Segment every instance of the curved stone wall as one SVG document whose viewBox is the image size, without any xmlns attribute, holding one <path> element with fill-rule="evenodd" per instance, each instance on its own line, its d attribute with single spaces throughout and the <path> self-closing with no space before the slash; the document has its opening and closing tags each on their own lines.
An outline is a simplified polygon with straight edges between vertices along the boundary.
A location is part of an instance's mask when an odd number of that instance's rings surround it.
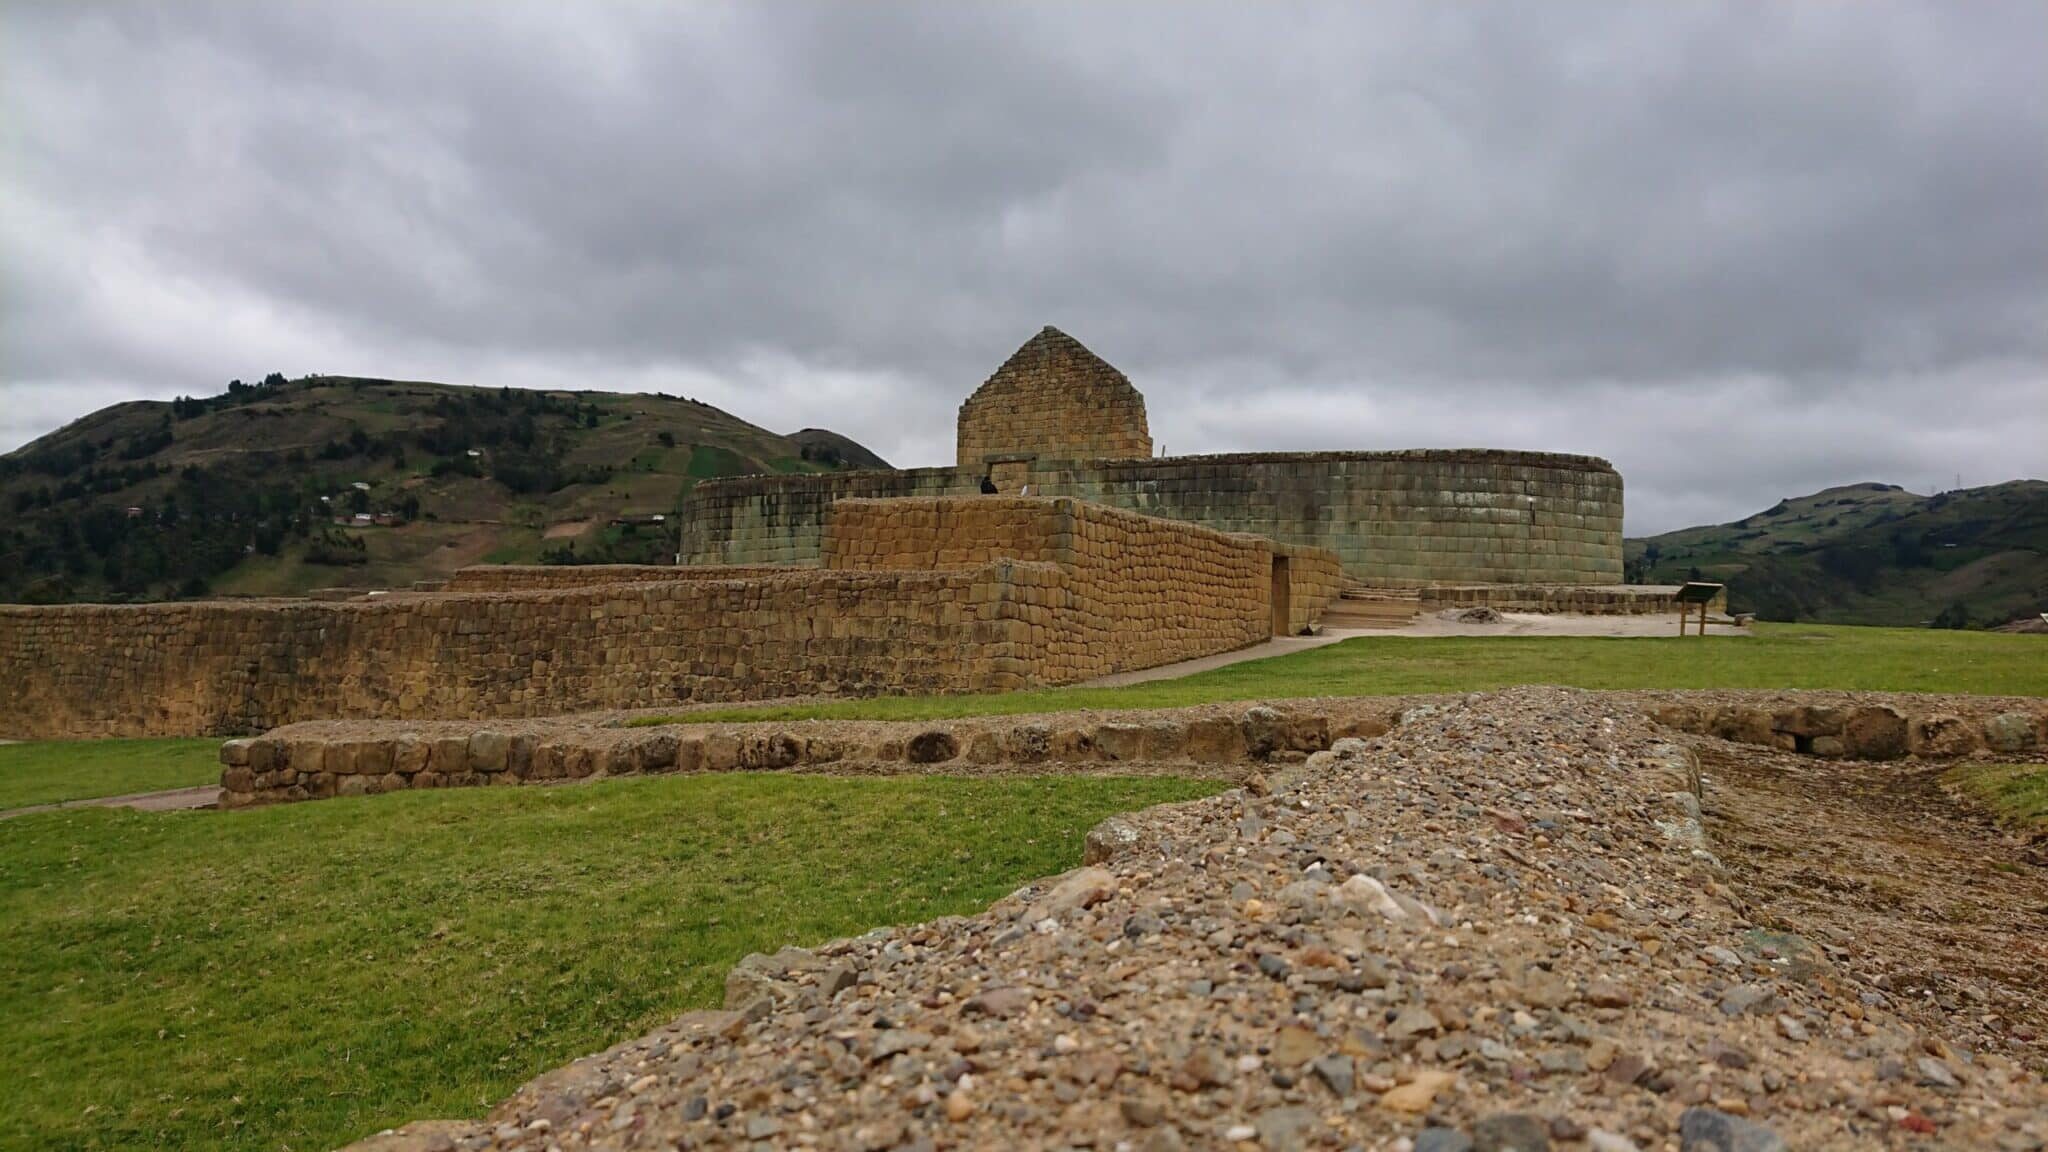
<svg viewBox="0 0 2048 1152">
<path fill-rule="evenodd" d="M 1148 514 L 1335 551 L 1349 579 L 1380 585 L 1499 583 L 1593 585 L 1621 582 L 1623 482 L 1604 459 L 1559 454 L 1481 450 L 1413 450 L 1388 452 L 1266 453 L 1152 459 L 1036 462 L 1013 465 L 998 477 L 1007 493 L 1028 482 L 1038 495 L 1071 496 Z M 981 475 L 969 469 L 920 469 L 906 471 L 747 477 L 702 482 L 684 509 L 681 549 L 688 564 L 817 564 L 825 511 L 835 499 L 973 494 Z"/>
</svg>

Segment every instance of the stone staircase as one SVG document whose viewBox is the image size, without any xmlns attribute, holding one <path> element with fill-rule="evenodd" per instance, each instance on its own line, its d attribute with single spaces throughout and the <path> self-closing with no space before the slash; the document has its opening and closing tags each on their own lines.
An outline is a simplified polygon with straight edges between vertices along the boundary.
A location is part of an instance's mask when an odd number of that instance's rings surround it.
<svg viewBox="0 0 2048 1152">
<path fill-rule="evenodd" d="M 1324 610 L 1320 624 L 1326 629 L 1394 629 L 1404 627 L 1415 619 L 1421 611 L 1421 598 L 1419 589 L 1375 588 L 1353 585 L 1345 588 L 1337 599 L 1330 602 Z"/>
</svg>

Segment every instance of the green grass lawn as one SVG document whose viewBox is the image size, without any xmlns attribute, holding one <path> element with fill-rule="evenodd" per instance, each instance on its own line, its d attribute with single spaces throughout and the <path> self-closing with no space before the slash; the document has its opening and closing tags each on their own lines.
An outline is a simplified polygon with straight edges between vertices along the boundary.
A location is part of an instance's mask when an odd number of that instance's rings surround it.
<svg viewBox="0 0 2048 1152">
<path fill-rule="evenodd" d="M 2027 765 L 1992 764 L 1959 766 L 1948 773 L 1949 779 L 2006 822 L 2048 834 L 2048 765 L 2040 764 Z"/>
<path fill-rule="evenodd" d="M 1087 828 L 1108 814 L 1219 791 L 1221 784 L 1169 779 L 843 779 L 730 775 L 631 779 L 565 787 L 420 792 L 232 812 L 144 813 L 86 808 L 19 817 L 0 827 L 0 1045 L 9 1084 L 0 1095 L 0 1147 L 324 1149 L 411 1118 L 476 1116 L 533 1075 L 647 1030 L 683 1010 L 719 1003 L 725 970 L 746 953 L 979 909 L 1027 879 L 1075 866 Z"/>
<path fill-rule="evenodd" d="M 219 782 L 218 739 L 134 739 L 0 744 L 0 810 L 56 802 L 180 788 Z"/>
<path fill-rule="evenodd" d="M 1285 656 L 1238 664 L 1178 679 L 1116 688 L 1073 688 L 974 696 L 876 698 L 800 705 L 721 709 L 640 720 L 637 724 L 816 718 L 928 719 L 981 714 L 1017 714 L 1079 708 L 1157 708 L 1246 699 L 1462 692 L 1527 684 L 1557 684 L 1596 689 L 1685 688 L 1821 688 L 2048 696 L 2048 644 L 2033 636 L 1936 630 L 1757 624 L 1755 637 L 1625 638 L 1368 636 Z"/>
</svg>

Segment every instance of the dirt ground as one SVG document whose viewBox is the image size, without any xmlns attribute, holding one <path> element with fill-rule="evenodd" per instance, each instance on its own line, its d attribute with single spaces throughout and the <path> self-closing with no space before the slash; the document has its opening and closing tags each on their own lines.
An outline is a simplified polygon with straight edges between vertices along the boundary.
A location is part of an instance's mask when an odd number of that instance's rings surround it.
<svg viewBox="0 0 2048 1152">
<path fill-rule="evenodd" d="M 1778 925 L 1820 946 L 1834 966 L 1902 1015 L 1926 1028 L 1966 1035 L 1977 1050 L 2001 1052 L 2034 1068 L 2048 1068 L 2048 850 L 2010 834 L 1949 796 L 1938 783 L 1945 766 L 1913 762 L 1869 763 L 1832 762 L 1704 740 L 1702 747 L 1708 834 L 1758 923 Z M 1782 949 L 1798 964 L 1798 943 Z"/>
</svg>

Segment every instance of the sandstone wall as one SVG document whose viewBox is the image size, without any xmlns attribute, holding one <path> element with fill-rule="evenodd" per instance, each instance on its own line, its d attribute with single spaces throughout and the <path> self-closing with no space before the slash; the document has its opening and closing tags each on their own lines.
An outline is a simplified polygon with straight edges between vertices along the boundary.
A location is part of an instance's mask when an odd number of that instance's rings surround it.
<svg viewBox="0 0 2048 1152">
<path fill-rule="evenodd" d="M 665 580 L 643 568 L 572 570 L 600 581 L 550 589 L 411 595 L 370 602 L 245 601 L 126 606 L 0 607 L 0 737 L 228 734 L 312 719 L 505 717 L 797 695 L 970 692 L 1064 683 L 1237 648 L 1264 638 L 1270 626 L 1272 551 L 1265 541 L 1063 500 L 977 499 L 843 504 L 830 534 L 838 568 L 687 571 Z M 473 573 L 476 581 L 553 580 L 555 569 Z"/>
<path fill-rule="evenodd" d="M 1054 565 L 1062 580 L 1019 579 L 1008 589 L 1018 603 L 1015 640 L 1027 645 L 1040 683 L 1060 683 L 1162 664 L 1259 643 L 1273 634 L 1272 603 L 1275 545 L 1264 539 L 1150 517 L 1071 499 L 972 496 L 931 500 L 843 500 L 831 507 L 823 547 L 826 564 L 836 568 L 950 568 L 1004 556 Z M 1307 626 L 1338 591 L 1339 570 L 1335 554 L 1315 548 L 1282 547 L 1288 559 L 1291 632 Z"/>
<path fill-rule="evenodd" d="M 814 693 L 959 692 L 1011 684 L 993 671 L 1010 654 L 1001 624 L 1010 600 L 1002 586 L 1020 567 L 1005 563 L 954 572 L 810 572 L 744 581 L 638 582 L 519 593 L 432 596 L 371 603 L 197 603 L 133 606 L 0 607 L 0 667 L 13 690 L 0 710 L 0 735 L 33 738 L 234 733 L 316 718 L 522 716 L 587 709 L 658 706 L 692 700 L 734 700 Z"/>
<path fill-rule="evenodd" d="M 1272 555 L 1267 542 L 1070 500 L 1054 501 L 1065 517 L 1052 538 L 1069 579 L 1065 589 L 1023 587 L 1022 622 L 1030 626 L 1027 638 L 1039 660 L 1054 668 L 1074 670 L 1076 680 L 1143 668 L 1247 646 L 1271 637 Z M 1035 592 L 1051 592 L 1049 598 L 1031 599 Z"/>
<path fill-rule="evenodd" d="M 680 533 L 682 555 L 687 565 L 816 565 L 821 562 L 823 531 L 830 505 L 842 499 L 923 498 L 977 494 L 979 476 L 940 467 L 929 469 L 751 476 L 702 481 L 693 488 L 684 508 Z"/>
<path fill-rule="evenodd" d="M 1288 559 L 1289 616 L 1287 634 L 1300 635 L 1319 623 L 1328 604 L 1341 594 L 1344 578 L 1340 561 L 1335 553 L 1325 549 L 1275 543 L 1271 546 L 1275 553 Z"/>
<path fill-rule="evenodd" d="M 1350 579 L 1380 585 L 1507 583 L 1579 585 L 1618 584 L 1622 578 L 1622 483 L 1605 460 L 1556 454 L 1458 450 L 1369 453 L 1254 454 L 1143 460 L 1038 461 L 1003 465 L 998 478 L 1009 492 L 1028 482 L 1040 496 L 1069 496 L 1156 516 L 1332 550 Z M 921 470 L 738 478 L 700 483 L 684 509 L 683 553 L 689 564 L 818 563 L 826 510 L 836 499 L 975 494 L 981 471 Z"/>
<path fill-rule="evenodd" d="M 1114 510 L 1103 508 L 1080 510 L 1073 501 L 978 496 L 920 500 L 848 499 L 830 507 L 821 549 L 826 567 L 850 570 L 925 569 L 942 570 L 983 564 L 998 558 L 1054 563 L 1072 563 L 1072 538 L 1080 515 L 1107 516 Z"/>
</svg>

